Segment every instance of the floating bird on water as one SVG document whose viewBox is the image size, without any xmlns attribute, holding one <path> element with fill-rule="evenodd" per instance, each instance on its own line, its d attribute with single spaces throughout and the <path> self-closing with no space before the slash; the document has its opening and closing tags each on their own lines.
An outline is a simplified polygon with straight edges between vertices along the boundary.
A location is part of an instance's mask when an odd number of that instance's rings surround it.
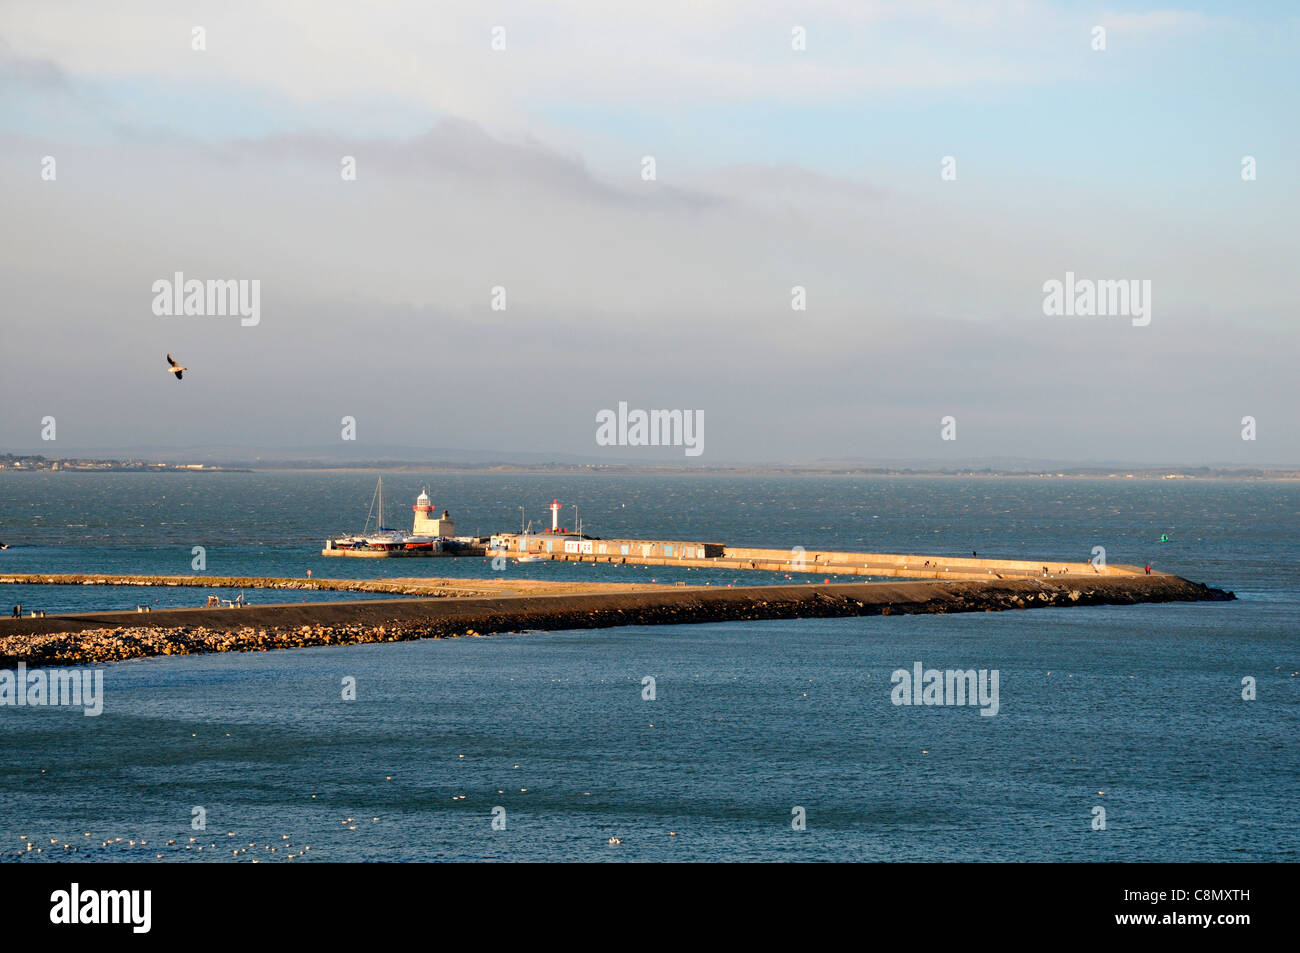
<svg viewBox="0 0 1300 953">
<path fill-rule="evenodd" d="M 182 372 L 189 369 L 187 367 L 181 366 L 176 362 L 170 354 L 167 355 L 167 360 L 170 366 L 170 372 L 175 374 L 177 379 L 181 380 L 183 376 Z"/>
</svg>

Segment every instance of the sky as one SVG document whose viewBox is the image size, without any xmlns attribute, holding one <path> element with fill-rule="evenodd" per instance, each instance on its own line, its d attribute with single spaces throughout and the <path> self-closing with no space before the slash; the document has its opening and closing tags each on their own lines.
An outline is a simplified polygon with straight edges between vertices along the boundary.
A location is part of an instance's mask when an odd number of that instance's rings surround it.
<svg viewBox="0 0 1300 953">
<path fill-rule="evenodd" d="M 5 2 L 0 5 L 0 449 L 57 455 L 145 448 L 315 448 L 350 459 L 395 446 L 708 465 L 748 462 L 1032 459 L 1247 466 L 1300 464 L 1296 221 L 1300 219 L 1300 7 L 1279 3 L 1120 4 L 863 0 L 525 3 L 195 2 Z M 702 451 L 597 443 L 597 414 L 619 408 L 680 410 L 703 417 Z M 184 278 L 259 282 L 259 314 L 156 314 L 154 283 Z M 1044 314 L 1046 284 L 1068 278 L 1149 287 L 1148 315 Z M 166 371 L 168 352 L 190 369 L 179 383 Z"/>
</svg>

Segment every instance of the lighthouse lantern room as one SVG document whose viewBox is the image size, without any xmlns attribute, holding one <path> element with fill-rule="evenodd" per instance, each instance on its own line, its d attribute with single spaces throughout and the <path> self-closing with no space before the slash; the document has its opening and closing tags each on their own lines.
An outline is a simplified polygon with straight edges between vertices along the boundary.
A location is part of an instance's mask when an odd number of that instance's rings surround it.
<svg viewBox="0 0 1300 953">
<path fill-rule="evenodd" d="M 426 490 L 419 495 L 413 508 L 414 516 L 413 535 L 454 537 L 454 522 L 450 516 L 448 511 L 444 510 L 440 517 L 436 515 Z"/>
</svg>

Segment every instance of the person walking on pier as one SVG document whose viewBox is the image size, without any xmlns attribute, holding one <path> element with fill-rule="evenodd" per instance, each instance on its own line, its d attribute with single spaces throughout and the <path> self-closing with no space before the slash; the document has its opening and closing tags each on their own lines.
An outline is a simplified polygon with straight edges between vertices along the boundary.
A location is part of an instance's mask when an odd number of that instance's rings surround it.
<svg viewBox="0 0 1300 953">
<path fill-rule="evenodd" d="M 1148 563 L 1145 568 L 1145 574 L 1150 575 L 1151 573 L 1151 567 Z"/>
</svg>

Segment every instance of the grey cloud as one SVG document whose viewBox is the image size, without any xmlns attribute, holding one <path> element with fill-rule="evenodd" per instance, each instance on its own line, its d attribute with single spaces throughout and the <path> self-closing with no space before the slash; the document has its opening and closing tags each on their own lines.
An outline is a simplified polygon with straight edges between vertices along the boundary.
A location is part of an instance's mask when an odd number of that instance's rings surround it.
<svg viewBox="0 0 1300 953">
<path fill-rule="evenodd" d="M 74 84 L 65 70 L 53 60 L 26 57 L 16 54 L 11 44 L 0 36 L 0 95 L 10 94 L 53 93 L 71 96 L 75 91 Z"/>
<path fill-rule="evenodd" d="M 1245 413 L 1260 418 L 1271 462 L 1300 458 L 1300 446 L 1280 425 L 1297 395 L 1286 361 L 1295 334 L 1274 327 L 1285 314 L 1283 261 L 1255 255 L 1243 270 L 1227 251 L 1186 264 L 1186 249 L 1216 248 L 1215 236 L 1173 234 L 1165 220 L 1114 225 L 1073 215 L 1064 235 L 1059 211 L 1002 205 L 993 228 L 986 210 L 777 166 L 736 169 L 679 185 L 683 199 L 612 183 L 579 160 L 535 142 L 506 142 L 469 123 L 447 120 L 413 141 L 367 142 L 299 136 L 210 145 L 129 140 L 54 149 L 79 172 L 42 184 L 11 136 L 0 150 L 11 227 L 0 241 L 0 278 L 7 290 L 2 349 L 19 356 L 0 378 L 0 445 L 28 446 L 43 414 L 59 417 L 60 450 L 89 445 L 328 444 L 343 413 L 357 416 L 364 442 L 594 454 L 594 413 L 616 404 L 705 410 L 710 461 L 937 455 L 940 416 L 958 416 L 960 454 L 1088 459 L 1248 460 L 1235 423 Z M 1041 315 L 1041 283 L 1071 260 L 1110 269 L 1146 261 L 1159 290 L 1151 328 L 1097 319 L 1048 319 Z M 158 318 L 149 311 L 150 282 L 178 270 L 192 277 L 256 277 L 263 282 L 263 323 L 252 330 L 224 318 Z M 193 368 L 180 388 L 159 365 L 169 350 Z M 356 152 L 362 174 L 355 184 L 338 180 L 338 156 Z M 790 311 L 789 288 L 808 286 L 809 311 Z M 490 311 L 489 288 L 508 286 L 509 311 Z"/>
</svg>

